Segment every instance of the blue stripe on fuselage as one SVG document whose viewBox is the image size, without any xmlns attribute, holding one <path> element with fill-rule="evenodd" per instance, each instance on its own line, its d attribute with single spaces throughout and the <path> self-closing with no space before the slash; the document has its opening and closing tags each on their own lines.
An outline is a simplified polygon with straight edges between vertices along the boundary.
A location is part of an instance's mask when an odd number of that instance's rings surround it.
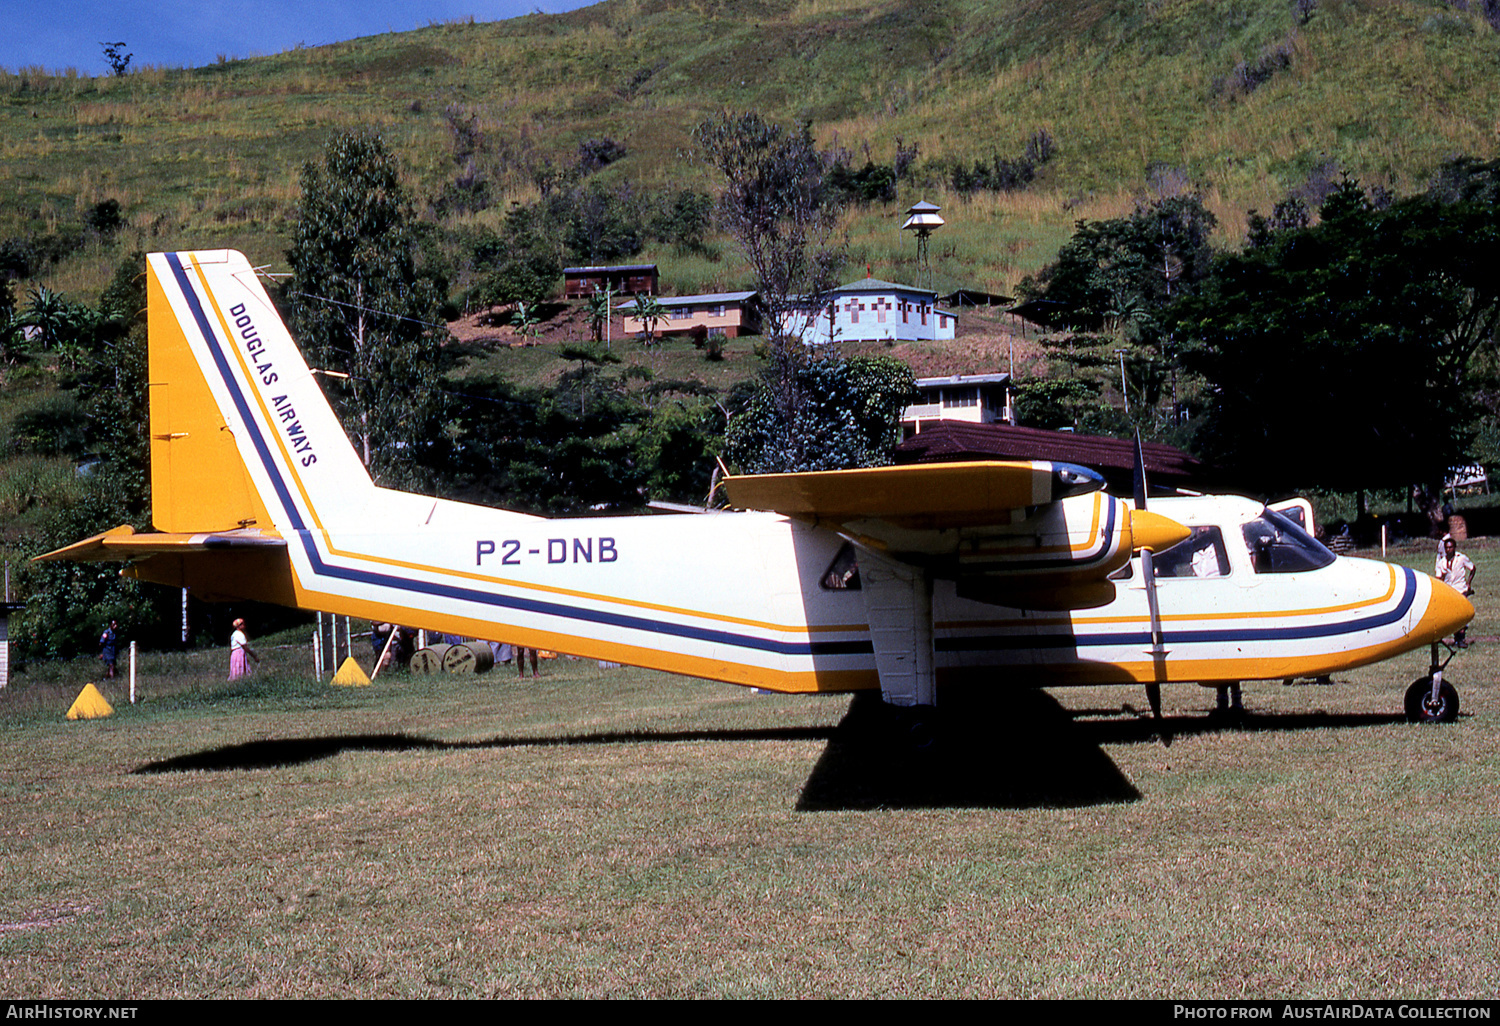
<svg viewBox="0 0 1500 1026">
<path fill-rule="evenodd" d="M 1163 629 L 1163 644 L 1272 642 L 1330 637 L 1385 627 L 1400 621 L 1408 614 L 1415 600 L 1418 588 L 1415 572 L 1403 567 L 1403 592 L 1395 607 L 1389 610 L 1352 620 L 1334 620 L 1321 623 L 1282 627 L 1179 630 Z M 1028 649 L 1049 650 L 1072 648 L 1080 649 L 1113 646 L 1149 646 L 1152 640 L 1149 631 L 1125 633 L 1087 633 L 991 634 L 938 638 L 935 645 L 939 652 L 1015 651 Z"/>
</svg>

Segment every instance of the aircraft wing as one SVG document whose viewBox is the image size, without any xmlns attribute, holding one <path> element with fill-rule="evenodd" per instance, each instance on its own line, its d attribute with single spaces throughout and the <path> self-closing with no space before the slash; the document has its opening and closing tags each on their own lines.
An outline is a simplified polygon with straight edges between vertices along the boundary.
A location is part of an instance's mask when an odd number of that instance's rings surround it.
<svg viewBox="0 0 1500 1026">
<path fill-rule="evenodd" d="M 1010 521 L 1009 511 L 1039 506 L 1103 488 L 1103 477 L 1088 468 L 1064 463 L 982 461 L 894 466 L 835 471 L 738 476 L 726 478 L 724 484 L 730 503 L 738 508 L 768 510 L 801 519 L 835 523 L 876 518 L 896 524 L 933 529 L 960 528 L 996 523 L 999 513 Z"/>
<path fill-rule="evenodd" d="M 130 525 L 124 525 L 36 557 L 36 561 L 90 562 L 134 560 L 157 555 L 182 555 L 190 553 L 248 550 L 284 549 L 287 542 L 277 534 L 251 529 L 189 534 L 183 533 L 137 533 Z"/>
<path fill-rule="evenodd" d="M 731 506 L 767 510 L 831 529 L 875 555 L 959 582 L 959 592 L 986 601 L 1055 609 L 1097 605 L 1114 593 L 1105 578 L 1143 547 L 1159 551 L 1188 537 L 1187 529 L 1167 518 L 1137 510 L 1103 492 L 1104 478 L 1093 470 L 1067 463 L 987 461 L 893 466 L 851 470 L 728 477 L 723 484 Z"/>
</svg>

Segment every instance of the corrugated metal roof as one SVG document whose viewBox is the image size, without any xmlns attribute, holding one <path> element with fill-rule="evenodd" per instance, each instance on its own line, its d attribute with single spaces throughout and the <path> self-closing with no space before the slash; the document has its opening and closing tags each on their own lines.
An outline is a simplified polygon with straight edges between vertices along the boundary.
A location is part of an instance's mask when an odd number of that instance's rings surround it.
<svg viewBox="0 0 1500 1026">
<path fill-rule="evenodd" d="M 756 291 L 742 291 L 725 293 L 703 294 L 675 297 L 658 297 L 658 302 L 665 308 L 688 305 L 742 302 L 756 295 Z M 631 300 L 617 307 L 622 310 L 635 308 L 635 301 Z"/>
<path fill-rule="evenodd" d="M 1101 471 L 1112 486 L 1129 494 L 1134 465 L 1134 441 L 1073 433 L 997 424 L 986 425 L 955 421 L 933 422 L 897 448 L 894 460 L 900 464 L 996 459 L 1039 460 L 1075 463 Z M 1213 468 L 1175 447 L 1158 443 L 1143 443 L 1142 450 L 1149 482 L 1187 486 L 1206 484 L 1213 476 Z"/>
<path fill-rule="evenodd" d="M 831 292 L 836 293 L 851 293 L 901 291 L 916 293 L 927 296 L 935 296 L 935 291 L 868 277 L 840 286 Z"/>
<path fill-rule="evenodd" d="M 916 378 L 915 382 L 918 388 L 934 388 L 948 386 L 955 386 L 989 384 L 999 384 L 1009 381 L 1011 376 L 1007 373 L 1001 372 L 992 374 L 963 375 L 963 374 L 941 377 Z"/>
</svg>

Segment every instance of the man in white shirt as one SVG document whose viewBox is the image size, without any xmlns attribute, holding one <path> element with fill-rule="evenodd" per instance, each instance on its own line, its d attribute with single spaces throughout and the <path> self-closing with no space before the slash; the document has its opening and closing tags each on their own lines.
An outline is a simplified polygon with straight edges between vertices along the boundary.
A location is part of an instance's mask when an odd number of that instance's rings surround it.
<svg viewBox="0 0 1500 1026">
<path fill-rule="evenodd" d="M 1455 589 L 1462 595 L 1469 596 L 1473 594 L 1472 583 L 1477 568 L 1467 556 L 1457 551 L 1455 541 L 1451 535 L 1444 535 L 1436 561 L 1434 576 Z M 1456 633 L 1455 640 L 1459 648 L 1466 648 L 1468 644 L 1465 639 L 1467 626 Z"/>
</svg>

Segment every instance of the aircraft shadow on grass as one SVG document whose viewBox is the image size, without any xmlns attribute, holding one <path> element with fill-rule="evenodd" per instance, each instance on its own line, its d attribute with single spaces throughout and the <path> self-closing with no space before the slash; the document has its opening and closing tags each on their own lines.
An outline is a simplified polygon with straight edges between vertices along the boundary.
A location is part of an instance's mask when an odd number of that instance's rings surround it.
<svg viewBox="0 0 1500 1026">
<path fill-rule="evenodd" d="M 949 706 L 943 743 L 921 748 L 922 730 L 880 702 L 878 693 L 856 693 L 842 722 L 832 727 L 606 732 L 555 737 L 504 737 L 467 741 L 439 741 L 397 733 L 261 740 L 176 756 L 138 767 L 136 775 L 192 771 L 223 772 L 298 766 L 347 752 L 492 750 L 519 747 L 717 742 L 776 742 L 819 740 L 828 742 L 803 787 L 796 809 L 809 812 L 887 808 L 989 807 L 996 808 L 1077 807 L 1135 801 L 1142 795 L 1100 746 L 1108 744 L 1153 743 L 1229 729 L 1284 731 L 1375 726 L 1403 722 L 1399 714 L 1247 714 L 1235 725 L 1207 716 L 1167 716 L 1160 725 L 1127 704 L 1115 708 L 1067 710 L 1044 690 L 1009 692 L 1003 699 L 968 699 Z"/>
</svg>

